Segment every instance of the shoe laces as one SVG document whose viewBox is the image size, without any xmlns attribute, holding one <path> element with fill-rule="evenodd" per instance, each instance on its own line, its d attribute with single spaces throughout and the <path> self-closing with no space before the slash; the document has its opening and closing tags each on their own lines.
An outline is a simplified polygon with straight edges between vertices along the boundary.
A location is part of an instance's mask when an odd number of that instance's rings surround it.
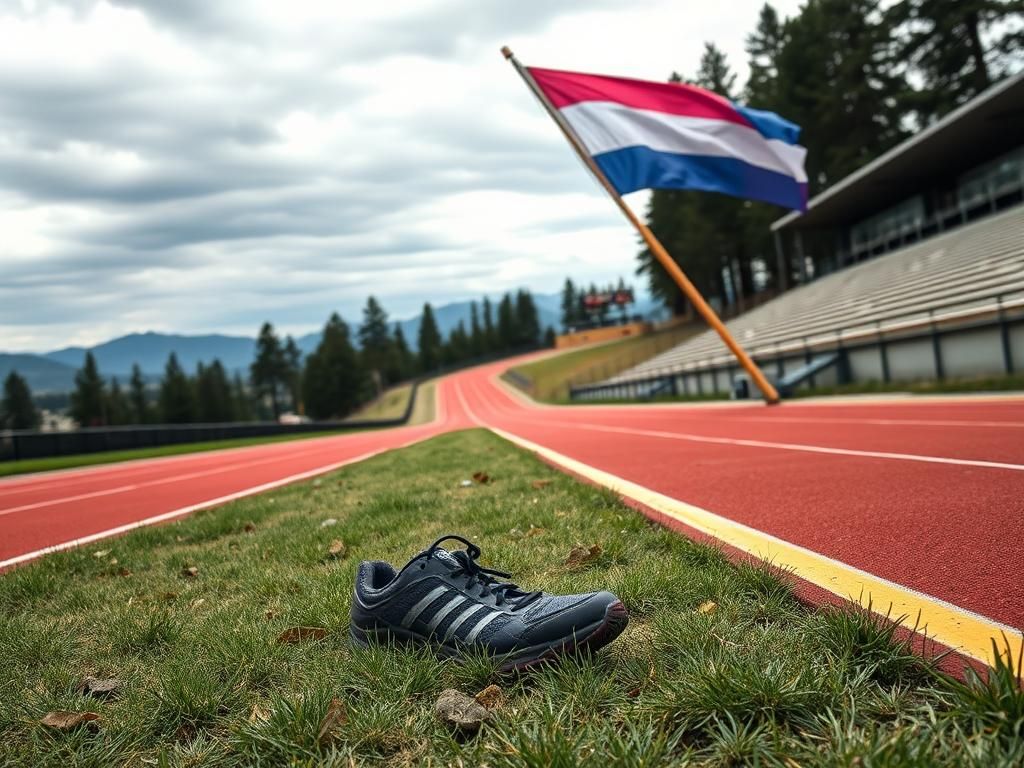
<svg viewBox="0 0 1024 768">
<path fill-rule="evenodd" d="M 446 535 L 434 542 L 426 552 L 427 560 L 439 550 L 443 541 L 456 540 L 465 545 L 467 550 L 448 552 L 460 563 L 452 572 L 453 577 L 466 576 L 468 587 L 480 586 L 480 597 L 494 595 L 496 605 L 502 605 L 507 598 L 513 610 L 518 610 L 542 596 L 541 591 L 523 592 L 516 584 L 497 580 L 512 578 L 510 573 L 484 567 L 476 562 L 481 553 L 481 548 L 459 535 Z"/>
</svg>

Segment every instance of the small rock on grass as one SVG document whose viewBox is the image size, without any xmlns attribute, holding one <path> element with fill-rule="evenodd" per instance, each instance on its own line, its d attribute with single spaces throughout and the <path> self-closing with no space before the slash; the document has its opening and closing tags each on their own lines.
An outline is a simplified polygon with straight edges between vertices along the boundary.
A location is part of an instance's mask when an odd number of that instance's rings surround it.
<svg viewBox="0 0 1024 768">
<path fill-rule="evenodd" d="M 440 695 L 435 705 L 435 715 L 443 722 L 466 734 L 472 734 L 479 730 L 481 724 L 490 717 L 490 711 L 473 698 L 453 689 L 446 689 Z"/>
<path fill-rule="evenodd" d="M 115 678 L 98 678 L 90 676 L 85 676 L 79 684 L 78 688 L 81 693 L 97 698 L 105 698 L 113 696 L 121 688 L 122 682 Z"/>
<path fill-rule="evenodd" d="M 333 518 L 327 518 L 320 523 L 320 528 L 333 526 L 338 523 L 337 519 Z"/>
<path fill-rule="evenodd" d="M 90 712 L 55 711 L 50 711 L 40 721 L 42 725 L 57 730 L 71 730 L 83 726 L 94 731 L 98 729 L 99 714 Z"/>
<path fill-rule="evenodd" d="M 193 566 L 182 568 L 181 575 L 185 578 L 196 578 L 199 572 L 197 567 Z"/>
</svg>

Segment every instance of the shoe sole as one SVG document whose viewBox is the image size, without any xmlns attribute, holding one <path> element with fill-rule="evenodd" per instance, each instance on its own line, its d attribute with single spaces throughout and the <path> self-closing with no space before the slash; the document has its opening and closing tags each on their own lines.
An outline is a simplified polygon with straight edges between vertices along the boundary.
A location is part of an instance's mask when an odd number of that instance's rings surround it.
<svg viewBox="0 0 1024 768">
<path fill-rule="evenodd" d="M 513 655 L 506 655 L 497 670 L 502 673 L 522 671 L 535 666 L 555 661 L 563 656 L 581 652 L 593 652 L 610 643 L 622 633 L 628 624 L 628 613 L 621 601 L 616 601 L 606 608 L 603 619 L 571 636 L 539 647 L 524 649 Z M 459 649 L 431 642 L 423 637 L 404 630 L 384 629 L 363 629 L 350 624 L 350 639 L 354 645 L 365 648 L 373 644 L 385 644 L 398 642 L 403 644 L 429 647 L 445 657 L 457 659 L 463 654 Z"/>
</svg>

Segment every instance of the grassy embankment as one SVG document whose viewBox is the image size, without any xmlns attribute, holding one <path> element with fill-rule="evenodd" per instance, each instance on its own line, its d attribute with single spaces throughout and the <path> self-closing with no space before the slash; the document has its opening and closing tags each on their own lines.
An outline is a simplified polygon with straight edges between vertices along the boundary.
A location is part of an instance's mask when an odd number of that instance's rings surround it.
<svg viewBox="0 0 1024 768">
<path fill-rule="evenodd" d="M 170 456 L 271 443 L 283 442 L 352 433 L 354 429 L 345 430 L 232 439 L 171 445 L 120 451 L 113 451 L 25 460 L 0 462 L 0 477 L 14 475 L 112 463 L 124 461 Z M 433 419 L 433 383 L 429 382 L 420 387 L 416 405 L 409 423 L 414 424 L 425 423 Z M 406 388 L 398 412 L 392 416 L 379 414 L 392 412 L 396 406 L 389 404 L 390 411 L 384 411 L 382 404 L 376 416 L 362 413 L 352 418 L 389 418 L 401 416 L 410 392 Z"/>
<path fill-rule="evenodd" d="M 1024 697 L 1010 669 L 964 684 L 942 677 L 861 611 L 811 610 L 796 600 L 785 582 L 761 566 L 730 564 L 720 552 L 661 529 L 601 490 L 574 481 L 484 431 L 446 435 L 307 482 L 39 561 L 0 576 L 0 764 L 33 766 L 464 765 L 514 766 L 699 765 L 832 766 L 863 765 L 1019 765 L 1024 758 Z M 496 676 L 493 662 L 480 656 L 461 666 L 420 649 L 351 649 L 346 636 L 354 569 L 359 559 L 380 558 L 399 563 L 447 532 L 461 532 L 480 542 L 483 564 L 512 570 L 522 586 L 563 592 L 609 588 L 619 595 L 633 616 L 624 636 L 597 654 L 515 676 Z M 473 694 L 493 682 L 506 700 L 475 737 L 456 737 L 433 713 L 434 701 L 449 686 Z M 53 710 L 96 713 L 93 725 L 58 731 L 39 722 Z M 110 698 L 87 697 L 78 687 L 85 676 L 117 679 L 121 685 Z M 462 488 L 460 481 L 478 470 L 490 474 L 492 483 Z M 310 626 L 301 642 L 279 642 L 288 629 Z M 567 557 L 576 545 L 601 547 L 588 559 Z"/>
<path fill-rule="evenodd" d="M 539 401 L 560 403 L 569 402 L 569 384 L 580 385 L 599 381 L 640 363 L 680 343 L 701 330 L 698 326 L 691 324 L 605 344 L 594 345 L 572 350 L 540 360 L 515 367 L 513 371 L 530 382 L 526 392 Z"/>
</svg>

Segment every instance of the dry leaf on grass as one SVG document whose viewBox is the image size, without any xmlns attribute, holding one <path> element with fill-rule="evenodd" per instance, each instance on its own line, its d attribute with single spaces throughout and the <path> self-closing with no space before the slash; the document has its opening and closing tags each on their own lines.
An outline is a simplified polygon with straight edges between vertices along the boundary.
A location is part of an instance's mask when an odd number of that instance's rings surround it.
<svg viewBox="0 0 1024 768">
<path fill-rule="evenodd" d="M 481 471 L 477 471 L 472 475 L 472 479 L 476 482 L 480 484 L 487 484 L 491 482 L 491 477 L 486 473 Z"/>
<path fill-rule="evenodd" d="M 435 715 L 441 720 L 451 726 L 467 734 L 476 732 L 480 727 L 481 723 L 490 717 L 490 712 L 473 698 L 453 689 L 446 689 L 440 695 L 435 705 Z"/>
<path fill-rule="evenodd" d="M 347 708 L 344 702 L 340 699 L 335 697 L 331 701 L 320 727 L 317 738 L 317 742 L 321 744 L 328 744 L 334 741 L 337 729 L 344 725 L 348 720 Z"/>
<path fill-rule="evenodd" d="M 551 484 L 554 481 L 550 479 L 540 479 L 532 481 L 532 487 L 539 490 L 544 488 Z"/>
<path fill-rule="evenodd" d="M 597 559 L 602 553 L 602 548 L 596 544 L 587 548 L 580 546 L 574 547 L 570 552 L 565 562 L 566 565 L 573 566 L 577 566 L 589 563 Z"/>
<path fill-rule="evenodd" d="M 244 526 L 243 530 L 248 533 L 255 532 L 256 528 L 255 524 L 251 522 L 246 522 Z"/>
<path fill-rule="evenodd" d="M 193 566 L 189 567 L 182 568 L 181 575 L 185 578 L 196 578 L 199 572 L 197 567 Z"/>
<path fill-rule="evenodd" d="M 709 614 L 713 612 L 717 609 L 717 604 L 713 601 L 706 601 L 697 608 L 697 612 L 703 614 Z"/>
<path fill-rule="evenodd" d="M 247 721 L 254 724 L 269 721 L 271 714 L 272 713 L 259 702 L 255 702 L 252 707 Z"/>
<path fill-rule="evenodd" d="M 127 577 L 132 575 L 132 571 L 125 567 L 121 567 L 118 571 L 118 575 L 122 577 Z"/>
<path fill-rule="evenodd" d="M 546 530 L 542 527 L 536 526 L 531 525 L 530 529 L 526 532 L 525 537 L 529 538 L 532 537 L 544 534 Z"/>
<path fill-rule="evenodd" d="M 93 553 L 93 557 L 99 559 L 104 557 L 110 554 L 110 550 L 99 550 Z"/>
<path fill-rule="evenodd" d="M 51 711 L 46 714 L 40 722 L 45 726 L 59 730 L 70 730 L 85 725 L 91 730 L 95 730 L 99 726 L 96 722 L 99 718 L 98 714 L 91 712 Z"/>
<path fill-rule="evenodd" d="M 326 629 L 318 627 L 313 627 L 300 626 L 287 629 L 278 636 L 277 642 L 281 644 L 292 644 L 308 640 L 320 640 L 326 637 L 328 633 Z"/>
<path fill-rule="evenodd" d="M 504 695 L 500 687 L 494 684 L 491 684 L 476 694 L 475 699 L 479 704 L 489 710 L 493 710 L 501 707 L 504 703 Z"/>
<path fill-rule="evenodd" d="M 267 620 L 271 620 L 275 618 L 280 615 L 278 610 L 271 609 L 266 610 L 264 615 Z"/>
<path fill-rule="evenodd" d="M 112 696 L 120 689 L 122 685 L 121 681 L 115 678 L 108 678 L 104 679 L 87 676 L 79 683 L 78 689 L 82 694 L 99 698 L 107 698 Z"/>
<path fill-rule="evenodd" d="M 330 544 L 327 551 L 330 557 L 339 558 L 344 557 L 346 550 L 346 546 L 341 539 L 335 539 Z"/>
</svg>

